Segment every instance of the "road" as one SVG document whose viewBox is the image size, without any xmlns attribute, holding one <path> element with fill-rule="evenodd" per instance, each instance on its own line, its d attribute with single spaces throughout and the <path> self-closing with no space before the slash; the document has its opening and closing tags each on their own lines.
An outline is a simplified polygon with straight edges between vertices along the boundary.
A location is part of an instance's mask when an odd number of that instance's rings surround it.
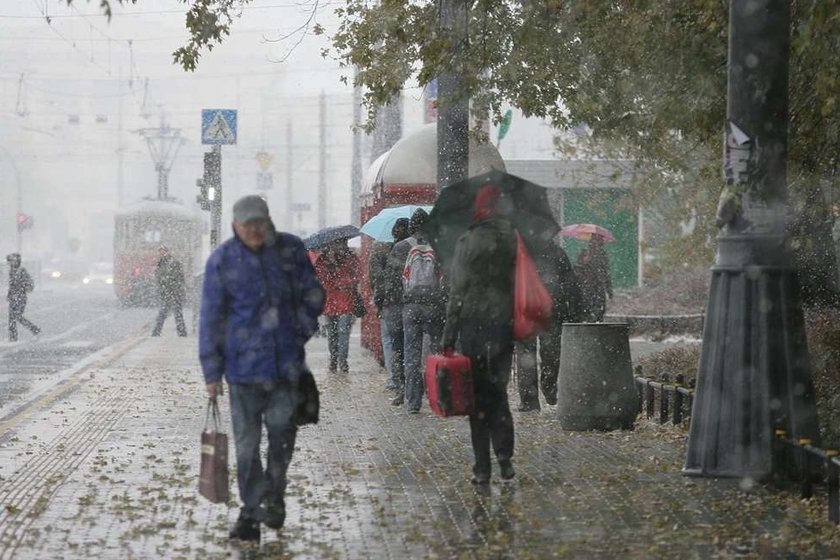
<svg viewBox="0 0 840 560">
<path fill-rule="evenodd" d="M 8 342 L 7 317 L 8 310 L 5 300 L 0 305 L 0 398 L 0 418 L 21 404 L 32 399 L 37 392 L 60 382 L 71 371 L 114 344 L 149 331 L 155 314 L 155 309 L 143 308 L 120 309 L 111 286 L 57 285 L 32 292 L 25 316 L 43 329 L 39 337 L 34 337 L 27 329 L 19 328 L 19 340 L 14 343 Z M 165 328 L 175 327 L 167 323 Z"/>
</svg>

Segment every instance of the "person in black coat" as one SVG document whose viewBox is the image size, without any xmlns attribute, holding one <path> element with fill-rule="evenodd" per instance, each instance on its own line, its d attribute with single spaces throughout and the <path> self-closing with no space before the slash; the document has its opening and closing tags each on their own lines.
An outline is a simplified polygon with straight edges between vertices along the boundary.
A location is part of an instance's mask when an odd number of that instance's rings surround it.
<svg viewBox="0 0 840 560">
<path fill-rule="evenodd" d="M 160 258 L 157 264 L 155 274 L 161 305 L 152 334 L 155 338 L 160 336 L 163 325 L 171 309 L 174 314 L 178 336 L 185 337 L 187 334 L 182 309 L 185 296 L 185 281 L 181 263 L 174 258 L 165 246 L 160 246 L 159 251 Z"/>
<path fill-rule="evenodd" d="M 579 283 L 568 257 L 563 249 L 557 244 L 552 242 L 547 245 L 535 261 L 535 265 L 542 281 L 552 298 L 553 304 L 552 321 L 548 330 L 531 339 L 516 344 L 517 379 L 520 399 L 519 411 L 540 410 L 539 391 L 541 387 L 547 403 L 552 405 L 556 404 L 556 390 L 560 356 L 562 323 L 580 321 L 583 302 Z M 539 340 L 539 367 L 537 363 L 537 340 Z"/>
<path fill-rule="evenodd" d="M 403 287 L 401 275 L 402 271 L 389 266 L 389 255 L 394 245 L 408 237 L 409 222 L 408 218 L 398 218 L 392 228 L 394 242 L 374 243 L 369 262 L 369 276 L 373 298 L 380 320 L 381 337 L 387 374 L 386 389 L 392 393 L 392 404 L 399 405 L 403 403 L 404 387 L 404 359 L 403 355 L 404 339 L 402 316 Z"/>
<path fill-rule="evenodd" d="M 27 328 L 35 335 L 40 334 L 40 328 L 23 316 L 27 302 L 27 294 L 34 289 L 34 282 L 26 269 L 21 266 L 21 256 L 18 252 L 7 255 L 6 259 L 9 266 L 9 282 L 7 296 L 7 300 L 9 304 L 8 320 L 9 326 L 9 342 L 18 340 L 17 323 Z"/>
</svg>

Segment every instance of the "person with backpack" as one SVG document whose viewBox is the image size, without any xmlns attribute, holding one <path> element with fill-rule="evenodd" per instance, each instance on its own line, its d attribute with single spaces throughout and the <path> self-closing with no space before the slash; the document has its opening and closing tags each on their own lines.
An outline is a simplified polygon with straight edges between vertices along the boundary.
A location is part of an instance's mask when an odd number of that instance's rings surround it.
<svg viewBox="0 0 840 560">
<path fill-rule="evenodd" d="M 396 244 L 392 250 L 393 260 L 398 261 L 405 254 L 402 272 L 403 292 L 403 304 L 402 315 L 404 335 L 403 351 L 405 383 L 404 399 L 409 413 L 417 413 L 421 408 L 424 390 L 423 381 L 423 343 L 424 335 L 430 335 L 430 353 L 439 353 L 445 310 L 445 295 L 442 272 L 435 253 L 422 229 L 428 218 L 428 214 L 420 208 L 412 216 L 409 222 L 410 237 Z M 398 395 L 391 404 L 402 405 Z"/>
<path fill-rule="evenodd" d="M 27 294 L 33 291 L 34 287 L 33 279 L 26 269 L 21 266 L 21 256 L 18 252 L 7 255 L 6 259 L 9 266 L 9 280 L 7 296 L 9 307 L 8 313 L 9 333 L 9 341 L 13 342 L 18 340 L 17 323 L 18 323 L 30 330 L 34 335 L 38 335 L 42 330 L 23 316 L 27 302 Z"/>
</svg>

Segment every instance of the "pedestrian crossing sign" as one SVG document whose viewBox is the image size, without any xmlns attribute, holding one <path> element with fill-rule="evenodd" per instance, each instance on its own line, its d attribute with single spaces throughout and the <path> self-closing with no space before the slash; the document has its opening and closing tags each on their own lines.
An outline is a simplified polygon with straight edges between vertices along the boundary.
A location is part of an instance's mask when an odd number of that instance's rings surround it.
<svg viewBox="0 0 840 560">
<path fill-rule="evenodd" d="M 201 136 L 202 144 L 218 145 L 227 144 L 236 144 L 237 130 L 237 111 L 228 109 L 203 109 L 201 115 Z"/>
</svg>

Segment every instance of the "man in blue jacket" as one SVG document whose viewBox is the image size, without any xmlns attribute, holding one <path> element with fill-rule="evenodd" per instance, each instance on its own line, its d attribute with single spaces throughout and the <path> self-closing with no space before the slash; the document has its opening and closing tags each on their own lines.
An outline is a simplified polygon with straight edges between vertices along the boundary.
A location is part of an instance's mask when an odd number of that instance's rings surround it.
<svg viewBox="0 0 840 560">
<path fill-rule="evenodd" d="M 243 505 L 238 519 L 230 532 L 229 538 L 259 542 L 261 522 L 273 529 L 282 528 L 285 518 L 286 472 L 292 456 L 297 428 L 293 419 L 298 399 L 297 382 L 306 365 L 304 345 L 317 329 L 317 319 L 323 308 L 324 292 L 317 280 L 303 243 L 294 235 L 274 231 L 265 200 L 253 195 L 241 198 L 233 206 L 233 228 L 235 236 L 221 244 L 210 256 L 206 265 L 200 316 L 199 353 L 208 395 L 212 399 L 222 394 L 222 377 L 228 382 L 237 465 L 238 490 Z M 260 457 L 260 441 L 263 421 L 268 435 L 268 456 L 265 470 Z"/>
</svg>

